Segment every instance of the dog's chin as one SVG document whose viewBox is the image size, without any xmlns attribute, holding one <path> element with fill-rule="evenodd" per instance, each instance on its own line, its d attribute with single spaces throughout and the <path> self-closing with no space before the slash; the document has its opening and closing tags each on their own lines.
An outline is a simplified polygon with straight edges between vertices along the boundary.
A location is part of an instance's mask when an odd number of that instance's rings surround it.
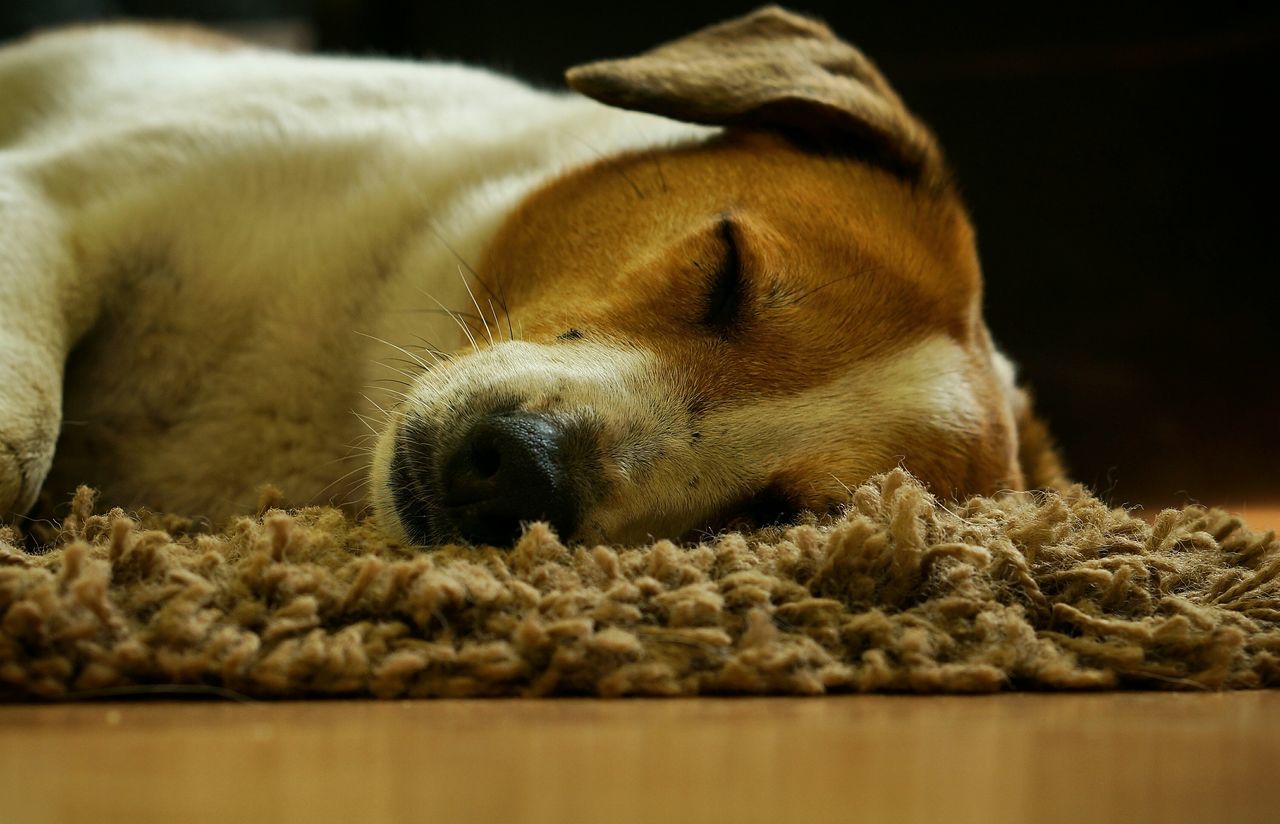
<svg viewBox="0 0 1280 824">
<path fill-rule="evenodd" d="M 391 515 L 408 541 L 416 545 L 430 545 L 447 543 L 460 537 L 447 528 L 445 516 L 439 504 L 439 493 L 430 483 L 434 454 L 419 456 L 403 444 L 401 435 L 395 439 L 388 469 L 387 485 L 392 504 Z M 427 465 L 423 468 L 414 465 L 417 459 Z"/>
<path fill-rule="evenodd" d="M 402 446 L 404 416 L 396 413 L 387 427 L 378 437 L 371 463 L 369 483 L 372 490 L 372 509 L 375 522 L 385 534 L 398 542 L 416 545 L 433 545 L 447 543 L 452 537 L 443 528 L 443 518 L 436 505 L 427 496 L 412 496 L 413 483 L 410 477 L 410 455 Z"/>
</svg>

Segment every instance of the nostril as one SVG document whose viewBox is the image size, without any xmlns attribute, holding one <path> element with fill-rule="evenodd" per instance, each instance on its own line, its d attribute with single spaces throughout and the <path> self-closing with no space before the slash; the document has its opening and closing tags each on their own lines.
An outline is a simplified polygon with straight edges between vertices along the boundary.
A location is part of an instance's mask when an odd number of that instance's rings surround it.
<svg viewBox="0 0 1280 824">
<path fill-rule="evenodd" d="M 525 412 L 508 412 L 489 415 L 477 421 L 443 464 L 441 475 L 442 503 L 445 515 L 465 539 L 478 543 L 504 544 L 518 537 L 521 522 L 548 520 L 567 538 L 576 526 L 579 504 L 572 466 L 577 465 L 565 448 L 568 431 L 562 424 L 545 415 Z"/>
</svg>

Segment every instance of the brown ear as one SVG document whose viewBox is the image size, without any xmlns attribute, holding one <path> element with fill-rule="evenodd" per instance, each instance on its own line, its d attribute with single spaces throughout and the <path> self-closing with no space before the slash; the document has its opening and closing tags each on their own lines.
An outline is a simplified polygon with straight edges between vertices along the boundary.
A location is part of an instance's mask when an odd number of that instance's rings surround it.
<svg viewBox="0 0 1280 824">
<path fill-rule="evenodd" d="M 940 174 L 941 163 L 937 147 L 927 129 L 911 116 L 879 71 L 859 50 L 839 40 L 825 24 L 770 5 L 738 19 L 715 25 L 631 58 L 596 62 L 570 69 L 565 77 L 573 89 L 608 105 L 652 113 L 683 121 L 714 125 L 758 127 L 790 132 L 863 156 L 913 180 Z"/>
</svg>

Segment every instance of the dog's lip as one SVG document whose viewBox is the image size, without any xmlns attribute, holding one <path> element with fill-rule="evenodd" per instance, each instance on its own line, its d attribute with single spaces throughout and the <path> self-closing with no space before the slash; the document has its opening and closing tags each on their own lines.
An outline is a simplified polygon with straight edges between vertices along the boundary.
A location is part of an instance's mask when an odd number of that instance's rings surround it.
<svg viewBox="0 0 1280 824">
<path fill-rule="evenodd" d="M 759 485 L 752 491 L 726 503 L 702 524 L 689 530 L 682 537 L 686 539 L 729 531 L 747 531 L 765 528 L 790 526 L 798 522 L 802 513 L 811 512 L 818 514 L 821 510 L 798 500 L 776 480 L 767 480 Z"/>
<path fill-rule="evenodd" d="M 434 467 L 439 440 L 421 420 L 411 420 L 401 426 L 393 441 L 389 480 L 396 517 L 412 542 L 419 545 L 426 545 L 444 539 L 439 510 L 438 495 L 424 485 L 421 472 L 414 471 L 412 455 L 417 455 L 420 462 L 427 467 Z M 408 443 L 412 436 L 414 443 Z"/>
<path fill-rule="evenodd" d="M 437 503 L 439 509 L 446 512 L 458 512 L 484 504 L 485 500 L 479 497 L 475 497 L 468 499 L 462 499 L 450 497 L 446 497 Z"/>
</svg>

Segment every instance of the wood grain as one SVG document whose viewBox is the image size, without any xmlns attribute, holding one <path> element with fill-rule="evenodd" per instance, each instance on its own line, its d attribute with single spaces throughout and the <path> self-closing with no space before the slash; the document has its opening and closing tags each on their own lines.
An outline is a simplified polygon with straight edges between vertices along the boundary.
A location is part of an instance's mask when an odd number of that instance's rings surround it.
<svg viewBox="0 0 1280 824">
<path fill-rule="evenodd" d="M 754 699 L 225 703 L 131 703 L 0 707 L 0 817 L 6 822 L 334 821 L 726 822 L 925 821 L 963 822 L 1275 821 L 1280 757 L 1280 691 L 1225 694 L 1017 694 L 977 697 L 852 696 L 809 699 Z"/>
<path fill-rule="evenodd" d="M 1252 528 L 1260 530 L 1275 530 L 1280 531 L 1280 503 L 1263 503 L 1259 504 L 1227 505 L 1225 508 L 1241 517 Z"/>
</svg>

